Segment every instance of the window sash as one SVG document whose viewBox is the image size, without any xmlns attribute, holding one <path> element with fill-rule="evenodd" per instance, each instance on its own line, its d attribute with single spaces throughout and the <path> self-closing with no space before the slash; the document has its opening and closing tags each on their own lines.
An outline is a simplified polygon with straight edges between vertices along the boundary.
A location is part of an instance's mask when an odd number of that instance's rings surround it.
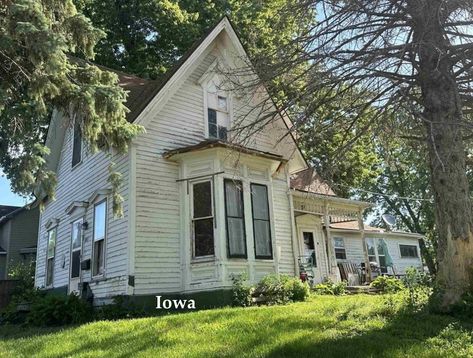
<svg viewBox="0 0 473 358">
<path fill-rule="evenodd" d="M 345 260 L 346 260 L 346 252 L 345 248 L 335 247 L 335 255 L 336 259 Z"/>
<path fill-rule="evenodd" d="M 244 206 L 243 187 L 241 181 L 236 181 L 229 179 L 224 179 L 224 186 L 225 208 L 226 223 L 227 249 L 228 257 L 233 258 L 247 258 L 246 231 L 245 225 Z M 235 232 L 239 228 L 241 232 Z"/>
<path fill-rule="evenodd" d="M 57 228 L 54 228 L 48 231 L 47 257 L 48 259 L 56 257 L 55 256 L 56 243 L 57 233 Z"/>
<path fill-rule="evenodd" d="M 82 227 L 83 219 L 79 219 L 72 223 L 71 247 L 71 261 L 70 278 L 76 278 L 80 276 L 80 263 L 82 247 Z"/>
<path fill-rule="evenodd" d="M 401 257 L 406 258 L 418 258 L 418 249 L 416 245 L 402 244 L 400 244 L 399 247 L 400 247 L 400 251 Z"/>
<path fill-rule="evenodd" d="M 272 238 L 270 216 L 269 203 L 268 189 L 266 185 L 261 184 L 251 183 L 252 209 L 253 229 L 255 252 L 255 259 L 272 259 L 273 257 Z M 259 237 L 264 231 L 267 237 L 263 237 L 258 241 Z M 258 203 L 257 200 L 263 200 L 265 203 Z M 256 188 L 264 188 L 263 192 Z M 261 198 L 257 198 L 259 194 L 263 194 Z M 262 209 L 261 212 L 257 212 L 257 208 Z M 259 251 L 263 248 L 264 252 Z M 264 204 L 264 206 L 260 205 Z"/>
<path fill-rule="evenodd" d="M 72 165 L 73 167 L 78 164 L 81 160 L 82 154 L 82 131 L 80 125 L 80 121 L 76 119 L 74 122 L 73 133 L 73 140 L 72 161 Z"/>
<path fill-rule="evenodd" d="M 95 276 L 104 275 L 105 259 L 105 241 L 107 233 L 107 201 L 105 198 L 104 200 L 94 205 L 94 227 L 93 248 L 92 275 Z"/>
<path fill-rule="evenodd" d="M 209 257 L 214 256 L 215 252 L 214 221 L 213 194 L 213 187 L 211 179 L 203 181 L 192 183 L 192 196 L 191 200 L 192 204 L 192 231 L 193 251 L 192 253 L 194 258 Z M 197 185 L 208 190 L 200 193 L 206 200 L 206 202 L 195 195 Z M 204 203 L 205 207 L 198 207 Z"/>
<path fill-rule="evenodd" d="M 102 240 L 94 241 L 93 254 L 93 264 L 94 262 L 93 269 L 93 276 L 99 276 L 104 274 L 104 270 L 105 246 L 105 241 L 103 238 Z"/>
</svg>

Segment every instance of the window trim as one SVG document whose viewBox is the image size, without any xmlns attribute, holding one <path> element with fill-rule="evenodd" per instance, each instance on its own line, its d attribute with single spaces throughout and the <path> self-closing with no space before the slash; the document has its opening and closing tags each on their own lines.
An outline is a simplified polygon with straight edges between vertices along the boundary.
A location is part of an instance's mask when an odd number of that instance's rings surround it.
<svg viewBox="0 0 473 358">
<path fill-rule="evenodd" d="M 419 252 L 419 248 L 417 245 L 413 244 L 404 244 L 398 243 L 399 248 L 400 258 L 407 259 L 419 259 L 420 257 Z M 416 251 L 416 256 L 403 256 L 402 253 L 401 246 L 408 246 L 415 247 Z"/>
<path fill-rule="evenodd" d="M 244 201 L 244 189 L 242 180 L 235 180 L 228 178 L 224 178 L 224 183 L 223 187 L 224 195 L 225 224 L 226 228 L 225 229 L 226 233 L 227 253 L 227 258 L 238 258 L 247 259 L 248 257 L 247 239 L 246 230 L 245 204 Z M 245 254 L 243 255 L 235 255 L 230 253 L 230 240 L 228 226 L 229 228 L 228 221 L 228 217 L 233 218 L 243 219 L 243 238 L 244 242 Z M 240 194 L 242 206 L 242 217 L 229 217 L 227 210 L 227 200 L 226 183 L 229 182 L 233 182 L 241 184 L 241 189 Z"/>
<path fill-rule="evenodd" d="M 335 257 L 336 260 L 347 260 L 347 252 L 345 242 L 345 238 L 340 236 L 333 236 L 332 238 Z M 337 255 L 336 250 L 338 249 L 342 249 L 344 250 L 344 254 L 345 258 L 337 258 L 336 255 Z M 335 239 L 341 239 L 343 243 L 343 248 L 342 247 L 338 247 L 335 245 L 336 241 Z"/>
<path fill-rule="evenodd" d="M 270 200 L 269 195 L 269 189 L 268 185 L 256 182 L 250 182 L 250 195 L 251 199 L 252 217 L 253 238 L 255 259 L 267 260 L 271 260 L 274 258 L 273 247 L 273 242 L 272 217 L 270 209 L 269 200 Z M 256 243 L 255 228 L 254 221 L 255 223 L 254 213 L 254 209 L 252 191 L 253 193 L 252 187 L 255 186 L 261 186 L 266 188 L 266 192 L 267 198 L 266 203 L 268 211 L 268 215 L 269 231 L 269 241 L 270 255 L 266 256 L 262 255 L 257 255 L 256 250 Z M 264 221 L 259 219 L 257 220 Z"/>
<path fill-rule="evenodd" d="M 85 218 L 81 217 L 74 220 L 71 224 L 71 232 L 70 251 L 70 255 L 69 276 L 69 280 L 74 279 L 80 279 L 82 275 L 82 271 L 80 267 L 80 263 L 82 259 L 83 243 L 83 232 L 81 227 L 81 230 L 80 235 L 81 235 L 79 248 L 74 250 L 73 245 L 73 235 L 74 225 L 78 222 L 82 223 L 80 225 L 84 224 L 84 219 Z M 72 256 L 74 251 L 79 251 L 80 249 L 79 264 L 79 275 L 76 277 L 72 277 Z"/>
<path fill-rule="evenodd" d="M 71 169 L 75 168 L 81 164 L 83 159 L 83 136 L 81 132 L 80 140 L 81 139 L 80 143 L 79 156 L 79 161 L 76 163 L 74 163 L 74 150 L 75 146 L 76 128 L 77 118 L 76 118 L 73 125 L 72 132 L 72 142 L 71 161 Z M 79 129 L 82 131 L 82 128 Z"/>
<path fill-rule="evenodd" d="M 214 181 L 212 177 L 209 177 L 194 181 L 189 182 L 190 188 L 190 204 L 191 244 L 191 258 L 193 262 L 206 261 L 210 259 L 215 259 L 216 255 L 216 246 L 215 248 L 216 239 L 215 241 L 216 235 L 215 231 L 216 225 L 216 220 L 214 190 Z M 212 255 L 196 256 L 195 253 L 195 242 L 194 209 L 194 185 L 197 184 L 204 183 L 209 181 L 210 185 L 211 201 L 211 205 L 212 215 L 205 217 L 199 217 L 198 220 L 212 219 L 213 235 L 213 240 L 214 252 Z"/>
<path fill-rule="evenodd" d="M 209 130 L 208 112 L 209 106 L 208 107 L 209 84 L 213 81 L 216 76 L 217 75 L 213 72 L 218 64 L 216 59 L 209 68 L 203 76 L 198 81 L 202 88 L 203 92 L 203 101 L 204 119 L 203 123 L 204 127 L 204 137 L 207 139 L 214 139 L 216 138 L 210 137 Z M 221 91 L 221 94 L 217 93 L 217 101 L 218 101 L 218 96 L 226 97 L 227 101 L 227 112 L 222 111 L 217 108 L 211 108 L 218 112 L 223 112 L 228 114 L 228 120 L 229 128 L 227 128 L 227 139 L 228 141 L 229 132 L 232 125 L 233 120 L 233 99 L 230 91 Z"/>
<path fill-rule="evenodd" d="M 100 278 L 101 277 L 105 277 L 106 267 L 106 249 L 107 245 L 106 244 L 108 233 L 108 202 L 107 197 L 101 200 L 94 203 L 93 210 L 93 230 L 92 235 L 91 266 L 91 275 L 92 279 Z M 105 218 L 104 227 L 105 231 L 103 239 L 95 241 L 95 232 L 96 222 L 95 213 L 96 207 L 104 203 L 105 203 Z M 103 268 L 102 273 L 96 274 L 94 273 L 95 269 L 95 243 L 99 241 L 103 241 Z"/>
<path fill-rule="evenodd" d="M 58 226 L 56 225 L 57 226 L 50 227 L 47 231 L 46 253 L 45 277 L 45 287 L 48 288 L 53 287 L 54 283 L 55 264 L 56 260 L 57 238 L 57 232 Z M 50 232 L 53 232 L 51 231 L 55 231 L 55 236 L 54 253 L 52 258 L 52 273 L 51 282 L 52 283 L 48 284 L 48 262 L 50 258 L 48 256 L 49 246 Z"/>
</svg>

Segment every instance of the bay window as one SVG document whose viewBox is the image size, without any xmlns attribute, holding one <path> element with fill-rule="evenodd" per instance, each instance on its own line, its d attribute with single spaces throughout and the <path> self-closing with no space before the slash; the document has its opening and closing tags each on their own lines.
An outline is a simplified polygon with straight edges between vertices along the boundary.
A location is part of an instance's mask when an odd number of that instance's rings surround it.
<svg viewBox="0 0 473 358">
<path fill-rule="evenodd" d="M 251 186 L 252 210 L 253 222 L 253 228 L 255 248 L 255 257 L 258 259 L 272 259 L 271 227 L 270 226 L 270 216 L 268 196 L 268 190 L 266 185 L 256 184 L 252 183 Z"/>
<path fill-rule="evenodd" d="M 193 258 L 210 256 L 214 256 L 214 224 L 213 207 L 212 186 L 212 182 L 209 180 L 192 184 L 192 218 L 193 240 Z"/>
<path fill-rule="evenodd" d="M 232 258 L 247 258 L 244 210 L 242 182 L 233 180 L 227 179 L 224 181 L 225 199 L 226 229 L 228 250 L 228 256 Z"/>
<path fill-rule="evenodd" d="M 105 258 L 105 245 L 106 233 L 107 211 L 107 204 L 106 200 L 94 205 L 94 226 L 93 249 L 93 263 L 92 272 L 93 276 L 98 276 L 104 274 Z"/>
</svg>

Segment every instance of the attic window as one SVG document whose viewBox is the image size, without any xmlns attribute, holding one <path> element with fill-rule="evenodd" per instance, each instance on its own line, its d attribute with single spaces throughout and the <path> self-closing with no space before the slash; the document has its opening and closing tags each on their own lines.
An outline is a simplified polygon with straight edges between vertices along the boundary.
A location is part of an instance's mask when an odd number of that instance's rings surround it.
<svg viewBox="0 0 473 358">
<path fill-rule="evenodd" d="M 74 122 L 73 140 L 72 157 L 72 168 L 81 162 L 82 142 L 82 131 L 80 125 L 80 121 L 76 120 Z"/>
<path fill-rule="evenodd" d="M 230 120 L 228 100 L 226 96 L 221 94 L 216 90 L 216 86 L 210 86 L 207 95 L 207 104 L 208 136 L 209 138 L 218 139 L 226 141 L 228 137 L 227 133 L 230 126 Z"/>
</svg>

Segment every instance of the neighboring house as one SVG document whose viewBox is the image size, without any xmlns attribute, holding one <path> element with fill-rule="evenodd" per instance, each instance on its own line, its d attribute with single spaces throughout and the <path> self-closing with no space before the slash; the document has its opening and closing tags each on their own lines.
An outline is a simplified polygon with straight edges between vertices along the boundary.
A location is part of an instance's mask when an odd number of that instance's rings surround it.
<svg viewBox="0 0 473 358">
<path fill-rule="evenodd" d="M 145 126 L 146 132 L 135 139 L 126 155 L 98 153 L 93 154 L 83 145 L 79 127 L 62 125 L 60 112 L 53 115 L 47 139 L 51 152 L 47 159 L 48 167 L 56 172 L 58 182 L 55 201 L 44 200 L 45 207 L 40 219 L 36 273 L 36 286 L 70 292 L 90 291 L 96 303 L 106 302 L 115 295 L 148 296 L 163 294 L 192 294 L 197 292 L 221 290 L 231 288 L 231 274 L 246 272 L 253 283 L 269 273 L 299 274 L 299 258 L 307 254 L 304 240 L 315 247 L 317 280 L 339 277 L 331 229 L 323 224 L 349 221 L 361 218 L 363 211 L 370 204 L 336 197 L 331 190 L 308 166 L 292 135 L 288 135 L 289 119 L 281 117 L 241 140 L 232 130 L 236 122 L 249 123 L 256 119 L 257 110 L 249 111 L 266 97 L 264 91 L 251 95 L 231 90 L 218 68 L 241 67 L 246 54 L 228 19 L 224 18 L 182 58 L 176 67 L 161 81 L 150 81 L 119 73 L 120 83 L 129 93 L 127 105 L 130 110 L 127 120 Z M 112 159 L 123 176 L 123 184 L 120 191 L 124 199 L 124 216 L 116 219 L 112 212 L 108 167 Z"/>
<path fill-rule="evenodd" d="M 11 267 L 18 263 L 27 263 L 34 262 L 36 258 L 36 246 L 38 234 L 39 211 L 38 207 L 30 209 L 26 207 L 4 206 L 0 206 L 0 280 L 6 279 Z"/>
</svg>

